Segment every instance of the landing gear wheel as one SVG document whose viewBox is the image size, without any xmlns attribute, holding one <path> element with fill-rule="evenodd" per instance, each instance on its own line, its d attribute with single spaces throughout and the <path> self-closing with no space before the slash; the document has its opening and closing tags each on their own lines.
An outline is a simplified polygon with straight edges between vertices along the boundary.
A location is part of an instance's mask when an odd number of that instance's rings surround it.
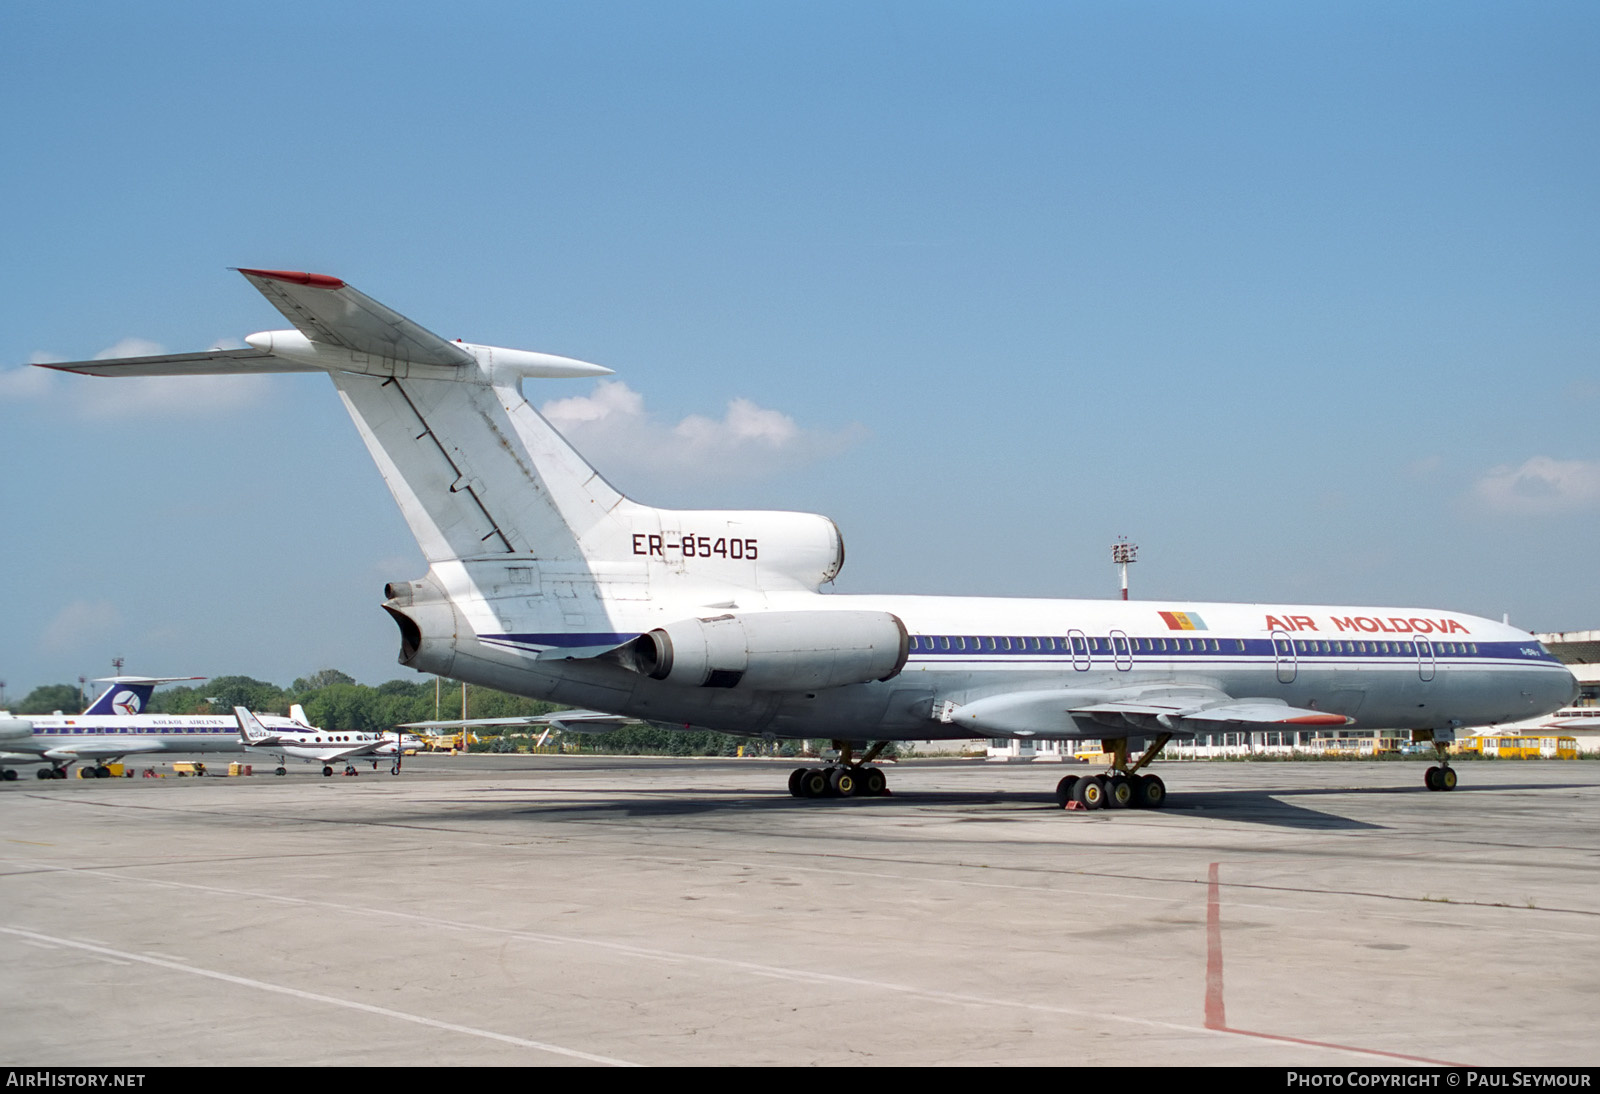
<svg viewBox="0 0 1600 1094">
<path fill-rule="evenodd" d="M 54 775 L 52 769 L 46 767 L 38 769 L 35 776 L 40 780 L 54 779 Z"/>
<path fill-rule="evenodd" d="M 849 767 L 835 767 L 829 772 L 828 785 L 831 792 L 839 797 L 852 797 L 857 795 L 860 785 L 855 770 Z"/>
<path fill-rule="evenodd" d="M 401 768 L 399 762 L 397 761 L 391 765 L 390 772 L 391 776 L 399 776 Z"/>
<path fill-rule="evenodd" d="M 282 766 L 278 766 L 275 771 L 275 775 L 280 776 L 286 776 L 286 768 Z"/>
<path fill-rule="evenodd" d="M 1106 808 L 1128 808 L 1134 802 L 1134 786 L 1128 777 L 1121 775 L 1104 776 L 1106 787 Z"/>
<path fill-rule="evenodd" d="M 1105 776 L 1094 776 L 1079 779 L 1073 791 L 1073 800 L 1085 809 L 1094 810 L 1105 808 L 1106 796 Z"/>
<path fill-rule="evenodd" d="M 1074 791 L 1080 777 L 1073 775 L 1069 775 L 1062 778 L 1058 783 L 1055 789 L 1055 797 L 1058 804 L 1064 808 L 1073 800 Z"/>
<path fill-rule="evenodd" d="M 802 769 L 803 775 L 800 785 L 801 795 L 808 798 L 819 798 L 827 796 L 829 792 L 829 782 L 826 771 L 820 769 Z"/>
<path fill-rule="evenodd" d="M 874 767 L 864 769 L 861 781 L 863 793 L 870 796 L 883 796 L 887 791 L 887 777 L 881 769 Z"/>
<path fill-rule="evenodd" d="M 1457 785 L 1457 773 L 1453 768 L 1443 767 L 1438 770 L 1435 780 L 1438 791 L 1453 791 Z"/>
<path fill-rule="evenodd" d="M 18 774 L 15 769 L 7 768 L 0 775 L 0 779 L 7 781 L 14 781 L 18 778 Z"/>
<path fill-rule="evenodd" d="M 1166 803 L 1166 792 L 1164 783 L 1157 775 L 1139 776 L 1135 798 L 1135 806 L 1142 808 L 1162 808 Z"/>
<path fill-rule="evenodd" d="M 332 765 L 325 765 L 322 771 L 323 777 L 331 777 L 333 773 Z"/>
<path fill-rule="evenodd" d="M 808 773 L 807 768 L 798 768 L 791 772 L 788 778 L 788 790 L 792 797 L 806 797 L 802 784 Z"/>
</svg>

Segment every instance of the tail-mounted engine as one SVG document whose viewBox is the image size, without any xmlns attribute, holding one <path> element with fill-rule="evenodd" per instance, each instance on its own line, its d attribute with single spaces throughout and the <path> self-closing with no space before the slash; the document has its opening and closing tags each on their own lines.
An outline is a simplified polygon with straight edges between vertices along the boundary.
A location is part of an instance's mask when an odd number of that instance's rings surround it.
<svg viewBox="0 0 1600 1094">
<path fill-rule="evenodd" d="M 679 621 L 648 632 L 616 651 L 622 665 L 642 675 L 685 687 L 739 688 L 749 690 L 814 690 L 889 679 L 900 673 L 906 662 L 909 648 L 907 629 L 899 618 L 887 612 L 816 610 L 730 614 Z"/>
<path fill-rule="evenodd" d="M 382 606 L 396 622 L 401 635 L 400 663 L 421 672 L 448 676 L 455 660 L 456 640 L 464 628 L 449 597 L 430 575 L 417 582 L 391 582 L 385 586 L 385 601 Z"/>
</svg>

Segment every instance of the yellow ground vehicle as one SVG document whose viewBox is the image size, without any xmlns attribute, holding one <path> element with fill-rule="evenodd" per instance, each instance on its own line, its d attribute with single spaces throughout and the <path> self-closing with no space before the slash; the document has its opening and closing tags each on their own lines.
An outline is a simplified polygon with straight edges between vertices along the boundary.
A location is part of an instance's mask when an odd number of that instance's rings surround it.
<svg viewBox="0 0 1600 1094">
<path fill-rule="evenodd" d="M 1497 736 L 1487 735 L 1466 738 L 1459 742 L 1458 747 L 1462 752 L 1473 752 L 1488 758 L 1515 759 L 1538 759 L 1543 758 L 1576 759 L 1578 754 L 1576 739 L 1572 737 L 1550 736 Z"/>
</svg>

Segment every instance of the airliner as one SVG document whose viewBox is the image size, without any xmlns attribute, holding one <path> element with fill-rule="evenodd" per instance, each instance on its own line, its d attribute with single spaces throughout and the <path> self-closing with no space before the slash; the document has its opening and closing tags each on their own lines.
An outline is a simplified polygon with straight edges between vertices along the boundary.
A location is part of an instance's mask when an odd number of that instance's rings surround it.
<svg viewBox="0 0 1600 1094">
<path fill-rule="evenodd" d="M 132 754 L 241 752 L 234 721 L 226 716 L 145 714 L 153 689 L 163 683 L 197 681 L 205 677 L 174 677 L 116 676 L 95 680 L 108 686 L 82 714 L 23 715 L 30 733 L 0 740 L 0 778 L 15 780 L 17 766 L 38 764 L 38 779 L 65 779 L 72 762 L 95 761 L 85 772 L 93 777 L 109 777 L 109 764 Z"/>
<path fill-rule="evenodd" d="M 327 731 L 308 724 L 302 707 L 295 703 L 288 720 L 276 719 L 271 727 L 245 707 L 234 707 L 234 719 L 241 743 L 249 750 L 274 753 L 283 758 L 294 758 L 323 763 L 323 776 L 333 775 L 332 763 L 345 761 L 345 776 L 357 775 L 357 771 L 352 762 L 356 758 L 371 759 L 375 770 L 380 757 L 392 759 L 391 774 L 399 775 L 401 757 L 407 751 L 416 752 L 425 747 L 421 739 L 409 734 L 353 731 Z M 277 776 L 287 774 L 282 764 L 276 770 Z"/>
<path fill-rule="evenodd" d="M 0 779 L 15 780 L 17 766 L 39 764 L 36 774 L 40 780 L 65 779 L 73 762 L 94 762 L 83 769 L 85 777 L 104 778 L 111 775 L 109 764 L 130 756 L 148 757 L 164 754 L 244 753 L 237 717 L 222 715 L 190 715 L 145 713 L 154 688 L 162 683 L 198 681 L 206 677 L 174 677 L 116 676 L 93 681 L 109 685 L 81 715 L 25 715 L 15 719 L 28 727 L 26 733 L 0 734 Z M 296 704 L 291 710 L 300 720 L 269 714 L 259 716 L 270 728 L 305 729 L 303 710 Z"/>
<path fill-rule="evenodd" d="M 789 512 L 660 509 L 631 500 L 607 482 L 522 396 L 524 379 L 607 376 L 607 367 L 543 353 L 446 340 L 330 275 L 244 268 L 239 271 L 293 326 L 249 335 L 244 348 L 42 366 L 97 376 L 326 372 L 424 552 L 427 574 L 386 585 L 382 606 L 398 626 L 402 665 L 568 706 L 694 729 L 834 741 L 837 761 L 792 771 L 788 791 L 800 798 L 883 794 L 887 779 L 875 759 L 891 741 L 970 738 L 1098 739 L 1112 760 L 1104 773 L 1060 780 L 1056 799 L 1069 808 L 1160 807 L 1167 802 L 1163 780 L 1145 770 L 1169 740 L 1222 729 L 1272 728 L 1296 733 L 1382 726 L 1432 742 L 1441 760 L 1423 776 L 1427 789 L 1448 791 L 1457 784 L 1445 750 L 1459 729 L 1535 717 L 1568 703 L 1578 692 L 1573 675 L 1528 633 L 1475 615 L 1429 608 L 852 595 L 825 592 L 845 562 L 841 532 L 826 516 Z"/>
</svg>

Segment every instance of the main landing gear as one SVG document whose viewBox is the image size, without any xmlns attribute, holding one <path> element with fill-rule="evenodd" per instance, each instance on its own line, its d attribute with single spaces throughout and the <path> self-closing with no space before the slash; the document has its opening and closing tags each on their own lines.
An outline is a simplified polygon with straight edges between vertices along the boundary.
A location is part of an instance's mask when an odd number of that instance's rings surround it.
<svg viewBox="0 0 1600 1094">
<path fill-rule="evenodd" d="M 888 795 L 886 774 L 879 767 L 868 766 L 881 752 L 888 742 L 877 742 L 858 760 L 853 760 L 853 742 L 833 741 L 840 754 L 839 762 L 826 767 L 798 768 L 789 775 L 788 786 L 791 795 L 798 798 L 881 796 Z"/>
<path fill-rule="evenodd" d="M 1126 738 L 1103 741 L 1102 747 L 1112 755 L 1112 770 L 1104 774 L 1092 776 L 1065 776 L 1057 785 L 1055 793 L 1057 802 L 1065 809 L 1094 810 L 1109 808 L 1160 808 L 1166 806 L 1167 798 L 1164 782 L 1158 776 L 1139 774 L 1140 769 L 1152 761 L 1171 738 L 1171 734 L 1163 734 L 1130 765 Z"/>
</svg>

